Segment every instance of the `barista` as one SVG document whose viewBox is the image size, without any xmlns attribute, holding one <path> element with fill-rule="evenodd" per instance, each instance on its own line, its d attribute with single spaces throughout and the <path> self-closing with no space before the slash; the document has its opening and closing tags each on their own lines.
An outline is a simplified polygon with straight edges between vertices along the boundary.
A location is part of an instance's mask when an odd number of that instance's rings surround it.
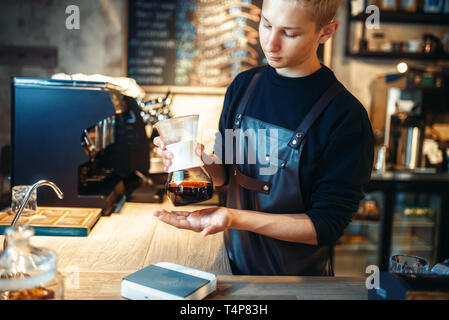
<svg viewBox="0 0 449 320">
<path fill-rule="evenodd" d="M 219 125 L 220 134 L 225 138 L 225 130 L 276 129 L 278 133 L 279 168 L 274 175 L 259 176 L 261 164 L 225 164 L 215 155 L 201 154 L 205 163 L 217 162 L 206 166 L 216 186 L 229 184 L 227 206 L 210 208 L 192 212 L 160 210 L 154 213 L 160 220 L 176 227 L 201 232 L 204 236 L 224 231 L 225 243 L 233 274 L 264 275 L 333 275 L 331 264 L 332 247 L 344 231 L 363 196 L 362 188 L 369 180 L 373 162 L 373 139 L 371 126 L 365 108 L 336 78 L 333 72 L 318 61 L 317 48 L 335 34 L 339 24 L 334 19 L 341 0 L 264 0 L 260 28 L 260 43 L 269 64 L 240 73 L 228 88 Z M 159 148 L 158 153 L 163 157 L 166 171 L 174 155 L 166 151 L 164 142 L 158 137 L 154 142 Z M 255 152 L 256 145 L 246 143 L 241 147 L 247 152 Z M 217 154 L 225 155 L 223 149 Z"/>
</svg>

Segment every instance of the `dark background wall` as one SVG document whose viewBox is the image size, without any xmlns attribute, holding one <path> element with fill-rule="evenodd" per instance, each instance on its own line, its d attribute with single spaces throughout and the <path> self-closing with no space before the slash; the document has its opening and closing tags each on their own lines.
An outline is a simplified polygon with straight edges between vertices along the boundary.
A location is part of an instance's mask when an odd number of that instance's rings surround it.
<svg viewBox="0 0 449 320">
<path fill-rule="evenodd" d="M 123 76 L 124 38 L 124 22 L 125 0 L 1 0 L 0 5 L 0 46 L 24 46 L 57 47 L 57 64 L 53 67 L 0 64 L 0 148 L 10 143 L 10 85 L 12 77 L 50 77 L 56 73 L 63 73 L 72 74 L 76 73 L 95 74 L 102 74 L 112 76 Z M 67 30 L 66 25 L 66 20 L 69 15 L 65 13 L 68 5 L 77 5 L 80 10 L 80 30 Z"/>
</svg>

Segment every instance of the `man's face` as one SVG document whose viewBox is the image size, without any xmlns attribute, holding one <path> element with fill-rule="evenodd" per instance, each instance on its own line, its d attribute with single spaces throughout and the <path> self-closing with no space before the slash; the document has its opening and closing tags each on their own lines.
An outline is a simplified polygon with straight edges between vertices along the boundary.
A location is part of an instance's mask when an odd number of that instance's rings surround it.
<svg viewBox="0 0 449 320">
<path fill-rule="evenodd" d="M 291 1 L 281 0 L 264 0 L 261 20 L 259 28 L 260 43 L 270 66 L 277 69 L 279 71 L 283 69 L 286 71 L 295 70 L 307 69 L 310 63 L 317 63 L 316 53 L 319 42 L 319 38 L 320 34 L 316 27 L 316 23 L 309 18 L 307 8 L 300 8 Z"/>
</svg>

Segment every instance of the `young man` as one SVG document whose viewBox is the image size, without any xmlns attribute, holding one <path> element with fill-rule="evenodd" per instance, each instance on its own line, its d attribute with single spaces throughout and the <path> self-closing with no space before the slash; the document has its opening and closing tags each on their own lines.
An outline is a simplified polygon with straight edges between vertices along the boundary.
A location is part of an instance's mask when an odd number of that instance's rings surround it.
<svg viewBox="0 0 449 320">
<path fill-rule="evenodd" d="M 237 76 L 227 91 L 219 126 L 223 138 L 227 129 L 277 131 L 278 159 L 272 160 L 278 169 L 274 175 L 260 175 L 261 164 L 217 164 L 206 166 L 216 186 L 229 184 L 227 206 L 190 212 L 161 210 L 154 213 L 159 219 L 174 226 L 201 232 L 206 235 L 224 231 L 225 242 L 233 273 L 258 275 L 334 275 L 330 266 L 332 247 L 344 231 L 363 196 L 362 187 L 369 181 L 373 160 L 373 139 L 371 125 L 364 107 L 340 84 L 331 70 L 320 64 L 316 48 L 333 36 L 339 26 L 334 17 L 340 4 L 340 0 L 264 0 L 260 28 L 260 44 L 270 65 L 246 71 Z M 170 166 L 173 155 L 167 152 L 160 137 L 155 140 L 166 166 Z M 242 150 L 257 153 L 253 145 L 245 144 Z M 206 164 L 217 156 L 203 155 Z"/>
</svg>

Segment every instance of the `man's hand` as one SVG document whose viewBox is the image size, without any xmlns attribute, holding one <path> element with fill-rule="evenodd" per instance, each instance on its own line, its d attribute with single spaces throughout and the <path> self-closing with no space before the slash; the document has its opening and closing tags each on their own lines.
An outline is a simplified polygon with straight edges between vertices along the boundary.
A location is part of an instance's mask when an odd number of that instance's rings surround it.
<svg viewBox="0 0 449 320">
<path fill-rule="evenodd" d="M 202 233 L 203 236 L 214 234 L 225 230 L 230 227 L 232 220 L 232 212 L 230 209 L 223 207 L 215 207 L 211 208 L 208 208 L 191 212 L 185 211 L 168 211 L 163 209 L 154 212 L 154 215 L 161 221 L 181 229 L 186 229 Z"/>
</svg>

